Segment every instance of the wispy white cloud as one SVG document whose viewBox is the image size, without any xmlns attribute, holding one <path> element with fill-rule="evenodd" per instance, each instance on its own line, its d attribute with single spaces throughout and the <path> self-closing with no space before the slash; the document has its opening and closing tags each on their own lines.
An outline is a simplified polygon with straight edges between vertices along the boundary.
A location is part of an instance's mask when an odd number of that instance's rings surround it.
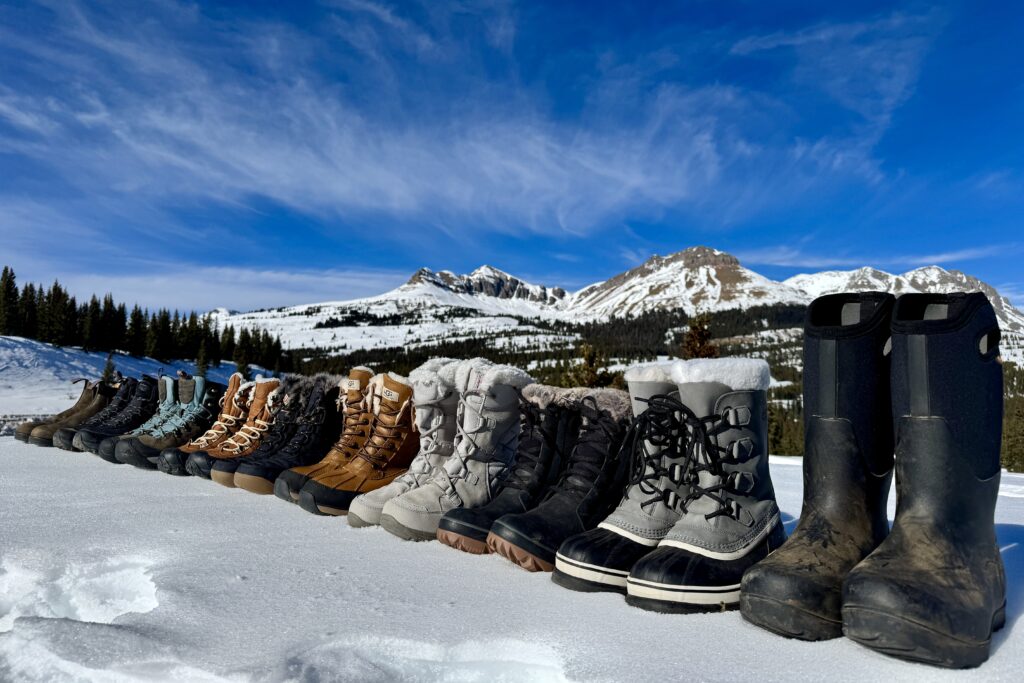
<svg viewBox="0 0 1024 683">
<path fill-rule="evenodd" d="M 832 268 L 856 268 L 867 266 L 883 268 L 902 267 L 919 267 L 929 265 L 946 265 L 989 258 L 1021 251 L 1021 245 L 1016 243 L 1004 243 L 939 252 L 920 254 L 875 255 L 838 252 L 825 254 L 808 252 L 802 246 L 779 245 L 733 252 L 742 262 L 750 264 L 813 269 Z"/>
</svg>

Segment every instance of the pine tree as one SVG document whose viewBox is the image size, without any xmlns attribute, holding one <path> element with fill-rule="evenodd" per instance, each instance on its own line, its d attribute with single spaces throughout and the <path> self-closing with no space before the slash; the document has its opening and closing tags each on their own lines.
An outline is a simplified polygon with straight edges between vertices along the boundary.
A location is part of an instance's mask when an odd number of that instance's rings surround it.
<svg viewBox="0 0 1024 683">
<path fill-rule="evenodd" d="M 34 284 L 28 282 L 22 290 L 18 306 L 21 323 L 21 333 L 25 338 L 35 339 L 39 339 L 39 315 L 38 308 L 39 294 Z"/>
<path fill-rule="evenodd" d="M 712 343 L 712 336 L 710 330 L 710 316 L 705 313 L 691 318 L 683 340 L 682 355 L 683 359 L 706 358 L 716 358 L 720 355 L 718 347 Z"/>
<path fill-rule="evenodd" d="M 199 348 L 196 354 L 195 365 L 196 370 L 195 371 L 196 376 L 205 377 L 208 369 L 208 363 L 206 345 L 205 340 L 200 342 Z"/>
<path fill-rule="evenodd" d="M 115 366 L 113 359 L 113 352 L 108 352 L 102 375 L 102 382 L 109 383 L 114 379 Z"/>
<path fill-rule="evenodd" d="M 4 266 L 0 278 L 0 335 L 16 335 L 20 334 L 19 293 L 13 268 Z"/>
<path fill-rule="evenodd" d="M 232 325 L 228 325 L 222 333 L 220 342 L 221 352 L 221 357 L 233 359 L 236 346 L 235 330 Z"/>
<path fill-rule="evenodd" d="M 102 348 L 103 344 L 101 304 L 97 297 L 93 295 L 88 304 L 83 307 L 82 329 L 81 338 L 83 347 L 87 350 L 96 350 Z"/>
<path fill-rule="evenodd" d="M 145 354 L 147 350 L 147 316 L 137 304 L 134 305 L 128 320 L 125 344 L 125 350 L 132 356 L 141 356 Z"/>
</svg>

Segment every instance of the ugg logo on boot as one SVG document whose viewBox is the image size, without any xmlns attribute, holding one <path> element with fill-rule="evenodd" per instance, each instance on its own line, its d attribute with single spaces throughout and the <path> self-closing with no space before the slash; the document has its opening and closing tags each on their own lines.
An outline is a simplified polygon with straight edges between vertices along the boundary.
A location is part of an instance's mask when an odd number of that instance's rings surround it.
<svg viewBox="0 0 1024 683">
<path fill-rule="evenodd" d="M 399 397 L 399 393 L 395 391 L 388 388 L 383 388 L 382 395 L 385 400 L 394 401 L 398 401 Z"/>
<path fill-rule="evenodd" d="M 360 390 L 360 383 L 358 379 L 345 379 L 345 389 L 348 391 Z"/>
</svg>

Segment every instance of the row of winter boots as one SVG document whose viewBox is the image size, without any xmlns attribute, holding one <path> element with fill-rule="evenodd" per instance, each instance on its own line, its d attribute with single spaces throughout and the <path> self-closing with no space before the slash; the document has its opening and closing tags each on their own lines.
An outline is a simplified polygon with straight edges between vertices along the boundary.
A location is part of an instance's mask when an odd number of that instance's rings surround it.
<svg viewBox="0 0 1024 683">
<path fill-rule="evenodd" d="M 993 308 L 984 294 L 906 294 L 896 299 L 885 293 L 831 294 L 813 301 L 807 312 L 804 348 L 805 455 L 803 508 L 799 522 L 788 542 L 742 577 L 741 614 L 750 622 L 787 637 L 817 640 L 846 636 L 877 651 L 905 659 L 954 668 L 976 667 L 988 658 L 992 633 L 1005 625 L 1006 578 L 993 524 L 999 485 L 1003 389 L 998 352 L 999 330 Z M 897 495 L 895 520 L 890 530 L 885 510 L 894 471 Z"/>
</svg>

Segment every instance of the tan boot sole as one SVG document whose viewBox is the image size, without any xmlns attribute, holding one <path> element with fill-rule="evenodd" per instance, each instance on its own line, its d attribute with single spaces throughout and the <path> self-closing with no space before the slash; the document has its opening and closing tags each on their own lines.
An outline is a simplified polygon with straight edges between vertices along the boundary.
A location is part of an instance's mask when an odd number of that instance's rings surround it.
<svg viewBox="0 0 1024 683">
<path fill-rule="evenodd" d="M 235 487 L 240 488 L 253 493 L 264 495 L 274 493 L 274 483 L 263 478 L 252 475 L 236 473 L 233 480 Z"/>
<path fill-rule="evenodd" d="M 490 553 L 490 549 L 485 541 L 479 541 L 450 531 L 439 529 L 437 532 L 437 539 L 441 542 L 454 548 L 461 551 L 474 554 L 486 554 Z"/>
<path fill-rule="evenodd" d="M 509 560 L 528 571 L 535 572 L 539 571 L 550 572 L 554 571 L 554 565 L 545 561 L 518 547 L 491 532 L 487 538 L 486 544 L 491 551 Z"/>
<path fill-rule="evenodd" d="M 225 487 L 234 488 L 235 486 L 234 480 L 235 474 L 234 472 L 223 472 L 215 470 L 211 470 L 210 474 L 213 481 Z"/>
</svg>

